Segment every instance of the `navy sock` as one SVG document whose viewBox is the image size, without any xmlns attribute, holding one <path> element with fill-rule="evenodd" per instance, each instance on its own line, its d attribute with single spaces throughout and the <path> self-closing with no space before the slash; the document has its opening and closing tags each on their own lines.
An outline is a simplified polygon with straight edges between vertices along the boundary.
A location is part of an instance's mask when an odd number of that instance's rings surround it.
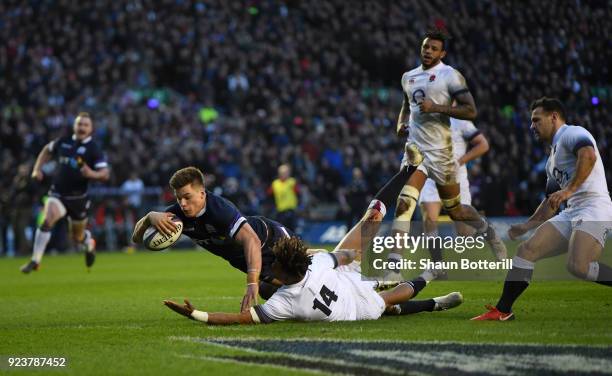
<svg viewBox="0 0 612 376">
<path fill-rule="evenodd" d="M 418 277 L 410 281 L 409 281 L 404 282 L 408 284 L 413 288 L 414 292 L 412 298 L 416 297 L 421 290 L 427 285 L 427 282 L 422 277 Z"/>
<path fill-rule="evenodd" d="M 512 305 L 516 300 L 524 291 L 529 286 L 529 282 L 533 273 L 533 269 L 525 269 L 513 266 L 513 267 L 508 273 L 504 285 L 502 294 L 496 306 L 498 310 L 504 313 L 512 312 Z"/>
<path fill-rule="evenodd" d="M 416 169 L 416 166 L 408 166 L 407 168 L 403 168 L 382 188 L 378 191 L 374 198 L 383 202 L 387 208 L 392 208 L 395 204 L 398 197 L 401 191 L 407 182 L 409 178 Z"/>
<path fill-rule="evenodd" d="M 597 278 L 596 283 L 608 286 L 612 286 L 612 268 L 600 262 L 599 265 L 599 273 Z"/>
<path fill-rule="evenodd" d="M 430 246 L 429 251 L 431 255 L 431 258 L 433 262 L 437 262 L 442 261 L 442 252 L 440 248 L 435 245 L 431 247 Z"/>
<path fill-rule="evenodd" d="M 431 312 L 434 310 L 435 305 L 435 301 L 433 299 L 424 300 L 410 301 L 399 304 L 401 311 L 400 315 L 404 315 L 417 313 L 426 311 Z"/>
</svg>

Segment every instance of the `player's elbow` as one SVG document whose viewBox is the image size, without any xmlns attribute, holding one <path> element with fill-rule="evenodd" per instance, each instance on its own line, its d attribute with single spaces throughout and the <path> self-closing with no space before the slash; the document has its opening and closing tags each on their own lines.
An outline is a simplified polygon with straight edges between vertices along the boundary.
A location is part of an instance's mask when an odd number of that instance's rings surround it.
<svg viewBox="0 0 612 376">
<path fill-rule="evenodd" d="M 103 171 L 102 169 L 102 174 L 100 178 L 101 181 L 108 181 L 110 177 L 110 171 L 108 169 L 104 169 Z"/>
<path fill-rule="evenodd" d="M 490 144 L 489 144 L 487 139 L 483 137 L 483 138 L 480 145 L 481 152 L 481 156 L 482 155 L 486 153 L 490 150 Z"/>
</svg>

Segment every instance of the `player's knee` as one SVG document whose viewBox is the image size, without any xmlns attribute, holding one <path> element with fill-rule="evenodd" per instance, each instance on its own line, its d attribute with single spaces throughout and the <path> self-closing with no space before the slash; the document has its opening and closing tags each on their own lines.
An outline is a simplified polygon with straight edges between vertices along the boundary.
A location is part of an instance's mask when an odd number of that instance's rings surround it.
<svg viewBox="0 0 612 376">
<path fill-rule="evenodd" d="M 59 206 L 62 204 L 59 204 L 54 201 L 49 201 L 45 208 L 44 218 L 45 216 L 45 222 L 51 227 L 61 218 L 63 210 L 62 211 L 63 207 Z"/>
<path fill-rule="evenodd" d="M 72 233 L 72 238 L 74 242 L 81 243 L 85 238 L 85 236 L 84 231 L 76 231 Z"/>
<path fill-rule="evenodd" d="M 425 229 L 429 234 L 437 229 L 437 220 L 433 218 L 430 216 L 426 216 L 424 220 L 424 225 Z"/>
<path fill-rule="evenodd" d="M 524 241 L 519 244 L 517 251 L 517 256 L 518 256 L 526 260 L 533 262 L 537 261 L 537 254 L 535 248 L 531 245 L 529 241 Z"/>
<path fill-rule="evenodd" d="M 584 262 L 575 258 L 569 257 L 566 266 L 568 271 L 573 275 L 579 278 L 584 279 L 586 278 L 589 268 L 589 262 Z"/>
<path fill-rule="evenodd" d="M 52 230 L 53 226 L 46 218 L 41 224 L 39 227 L 40 230 L 46 232 L 48 232 Z"/>
</svg>

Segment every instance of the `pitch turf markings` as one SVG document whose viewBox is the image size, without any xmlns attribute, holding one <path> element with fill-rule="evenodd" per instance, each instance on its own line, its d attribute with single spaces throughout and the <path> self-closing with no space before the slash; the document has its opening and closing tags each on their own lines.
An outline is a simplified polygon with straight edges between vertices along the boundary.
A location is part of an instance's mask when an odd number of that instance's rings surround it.
<svg viewBox="0 0 612 376">
<path fill-rule="evenodd" d="M 171 340 L 205 344 L 235 350 L 242 350 L 250 355 L 232 355 L 214 356 L 215 359 L 231 360 L 235 362 L 249 364 L 253 363 L 257 364 L 270 366 L 281 365 L 285 368 L 301 370 L 314 370 L 327 373 L 334 373 L 358 375 L 371 375 L 375 372 L 377 376 L 395 376 L 404 374 L 404 372 L 392 369 L 383 365 L 373 366 L 356 364 L 339 359 L 327 359 L 320 357 L 307 356 L 279 351 L 263 351 L 248 347 L 235 346 L 216 341 L 214 338 L 202 338 L 185 336 L 181 337 L 172 336 Z"/>
<path fill-rule="evenodd" d="M 284 366 L 280 364 L 269 364 L 269 358 L 266 358 L 266 362 L 257 361 L 256 357 L 224 356 L 197 356 L 193 355 L 177 354 L 178 357 L 185 359 L 190 359 L 206 361 L 206 362 L 210 361 L 223 363 L 227 363 L 239 365 L 243 365 L 247 364 L 262 367 L 279 369 L 285 371 L 291 371 L 295 370 L 295 368 Z M 308 369 L 300 369 L 300 371 L 315 374 L 327 374 L 318 370 Z"/>
<path fill-rule="evenodd" d="M 280 364 L 297 369 L 314 369 L 335 373 L 339 372 L 359 375 L 372 373 L 373 370 L 382 375 L 412 374 L 437 374 L 441 373 L 459 375 L 475 374 L 486 375 L 521 375 L 527 373 L 534 373 L 548 375 L 563 375 L 612 374 L 612 347 L 539 345 L 535 344 L 502 344 L 498 345 L 448 342 L 358 341 L 310 340 L 306 339 L 288 340 L 274 340 L 262 338 L 219 338 L 173 337 L 171 339 L 214 345 L 246 351 L 250 355 L 230 356 L 220 356 L 238 362 L 276 365 Z"/>
</svg>

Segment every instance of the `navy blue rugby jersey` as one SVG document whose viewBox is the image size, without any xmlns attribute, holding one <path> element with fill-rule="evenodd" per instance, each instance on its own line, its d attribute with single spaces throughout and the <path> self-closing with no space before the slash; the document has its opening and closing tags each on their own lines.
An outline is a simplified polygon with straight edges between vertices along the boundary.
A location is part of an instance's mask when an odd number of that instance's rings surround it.
<svg viewBox="0 0 612 376">
<path fill-rule="evenodd" d="M 86 163 L 91 169 L 98 170 L 108 167 L 108 163 L 104 154 L 90 136 L 82 141 L 78 141 L 74 135 L 58 138 L 50 143 L 49 148 L 51 153 L 57 160 L 59 164 L 55 174 L 51 188 L 51 192 L 67 197 L 72 196 L 84 196 L 87 192 L 89 180 L 82 175 L 80 171 L 81 167 Z"/>
<path fill-rule="evenodd" d="M 206 191 L 206 205 L 204 211 L 197 216 L 192 218 L 186 217 L 177 202 L 165 210 L 174 214 L 180 218 L 184 224 L 183 233 L 199 245 L 214 254 L 223 258 L 236 268 L 246 273 L 247 267 L 243 246 L 235 240 L 235 236 L 246 223 L 250 225 L 259 238 L 262 244 L 262 263 L 270 263 L 273 259 L 271 252 L 271 243 L 279 236 L 289 236 L 288 232 L 278 223 L 262 216 L 245 216 L 228 200 L 209 191 Z M 263 269 L 267 269 L 265 264 Z"/>
</svg>

